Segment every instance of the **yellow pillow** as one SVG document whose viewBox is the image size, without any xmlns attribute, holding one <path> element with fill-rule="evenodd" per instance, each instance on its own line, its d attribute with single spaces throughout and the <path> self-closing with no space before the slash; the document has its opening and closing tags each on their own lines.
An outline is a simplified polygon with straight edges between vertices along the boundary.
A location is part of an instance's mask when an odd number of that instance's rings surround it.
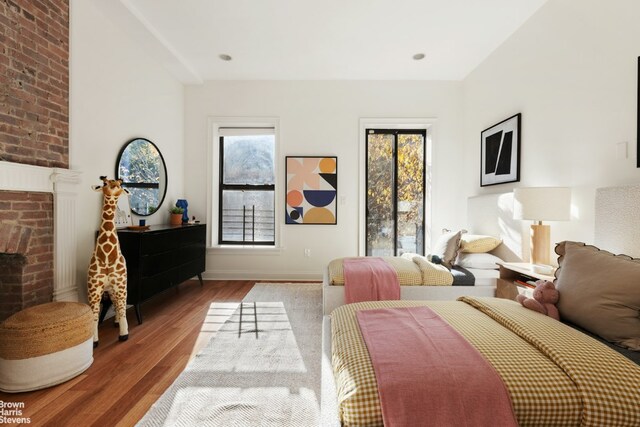
<svg viewBox="0 0 640 427">
<path fill-rule="evenodd" d="M 488 252 L 494 249 L 503 242 L 502 240 L 492 236 L 468 234 L 463 234 L 461 238 L 460 247 L 460 251 L 464 253 L 483 253 Z"/>
</svg>

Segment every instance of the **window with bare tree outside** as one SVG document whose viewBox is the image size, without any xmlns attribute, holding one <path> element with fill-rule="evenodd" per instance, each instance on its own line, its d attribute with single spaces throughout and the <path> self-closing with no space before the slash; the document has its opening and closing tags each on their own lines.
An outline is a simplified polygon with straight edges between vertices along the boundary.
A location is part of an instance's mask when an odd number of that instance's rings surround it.
<svg viewBox="0 0 640 427">
<path fill-rule="evenodd" d="M 220 244 L 243 245 L 275 245 L 275 137 L 272 129 L 221 129 L 220 146 L 219 213 L 218 241 Z"/>
<path fill-rule="evenodd" d="M 425 158 L 425 150 L 426 130 L 367 129 L 366 152 L 367 181 L 366 212 L 366 256 L 397 256 L 407 252 L 424 254 Z"/>
</svg>

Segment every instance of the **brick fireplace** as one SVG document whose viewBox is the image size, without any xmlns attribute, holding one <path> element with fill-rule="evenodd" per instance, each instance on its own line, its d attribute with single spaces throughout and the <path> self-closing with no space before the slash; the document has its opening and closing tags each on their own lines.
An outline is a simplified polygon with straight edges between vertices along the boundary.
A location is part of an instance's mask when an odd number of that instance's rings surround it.
<svg viewBox="0 0 640 427">
<path fill-rule="evenodd" d="M 75 278 L 75 232 L 73 228 L 75 217 L 75 186 L 79 180 L 78 173 L 68 169 L 69 133 L 68 105 L 69 95 L 69 0 L 34 1 L 26 0 L 0 0 L 0 291 L 0 320 L 25 307 L 57 299 L 78 299 Z"/>
<path fill-rule="evenodd" d="M 24 307 L 50 301 L 53 291 L 53 218 L 52 194 L 2 191 L 0 195 L 0 251 L 0 320 Z"/>
<path fill-rule="evenodd" d="M 0 161 L 0 321 L 22 308 L 54 300 L 78 300 L 76 280 L 76 254 L 77 238 L 75 226 L 77 214 L 76 210 L 77 187 L 81 175 L 76 171 L 59 168 L 51 168 Z"/>
</svg>

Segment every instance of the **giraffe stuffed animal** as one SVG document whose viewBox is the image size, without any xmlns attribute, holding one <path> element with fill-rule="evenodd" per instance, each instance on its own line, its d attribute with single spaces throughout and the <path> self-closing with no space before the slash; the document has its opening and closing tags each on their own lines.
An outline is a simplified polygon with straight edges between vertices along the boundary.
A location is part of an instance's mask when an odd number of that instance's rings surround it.
<svg viewBox="0 0 640 427">
<path fill-rule="evenodd" d="M 90 262 L 88 274 L 88 298 L 94 317 L 94 335 L 93 340 L 94 348 L 98 346 L 99 341 L 98 334 L 98 326 L 101 300 L 103 292 L 107 292 L 115 308 L 115 320 L 119 327 L 119 341 L 126 341 L 128 337 L 128 326 L 126 316 L 127 286 L 127 273 L 125 260 L 120 250 L 119 242 L 114 220 L 117 208 L 118 198 L 124 193 L 129 193 L 121 186 L 122 180 L 108 180 L 105 176 L 101 176 L 102 185 L 92 186 L 93 190 L 103 194 L 103 204 L 101 218 L 101 223 L 94 252 Z"/>
</svg>

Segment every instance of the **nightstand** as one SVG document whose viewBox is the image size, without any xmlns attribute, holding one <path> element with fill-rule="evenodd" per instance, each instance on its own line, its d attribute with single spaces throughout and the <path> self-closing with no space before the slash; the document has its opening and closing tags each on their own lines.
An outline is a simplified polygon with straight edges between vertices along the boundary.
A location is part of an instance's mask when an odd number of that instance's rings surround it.
<svg viewBox="0 0 640 427">
<path fill-rule="evenodd" d="M 528 297 L 532 297 L 533 287 L 529 287 L 515 281 L 525 282 L 534 281 L 541 279 L 551 281 L 555 280 L 553 273 L 555 270 L 550 267 L 544 274 L 540 273 L 541 270 L 536 266 L 536 271 L 533 271 L 531 263 L 523 263 L 505 262 L 500 264 L 499 277 L 497 280 L 496 297 L 515 300 L 517 295 L 522 294 Z"/>
</svg>

